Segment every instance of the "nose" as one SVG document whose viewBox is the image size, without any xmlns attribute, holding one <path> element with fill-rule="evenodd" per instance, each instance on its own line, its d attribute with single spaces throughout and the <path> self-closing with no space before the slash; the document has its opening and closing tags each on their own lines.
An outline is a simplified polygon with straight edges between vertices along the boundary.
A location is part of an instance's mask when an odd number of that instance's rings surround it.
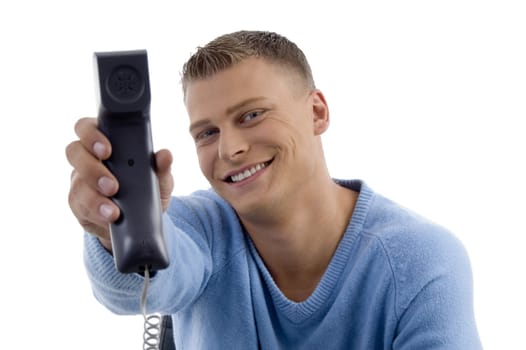
<svg viewBox="0 0 526 350">
<path fill-rule="evenodd" d="M 223 129 L 220 133 L 219 138 L 219 143 L 218 152 L 219 158 L 225 160 L 229 161 L 233 161 L 237 160 L 243 156 L 249 149 L 249 145 L 248 141 L 244 136 L 240 130 L 227 130 Z"/>
</svg>

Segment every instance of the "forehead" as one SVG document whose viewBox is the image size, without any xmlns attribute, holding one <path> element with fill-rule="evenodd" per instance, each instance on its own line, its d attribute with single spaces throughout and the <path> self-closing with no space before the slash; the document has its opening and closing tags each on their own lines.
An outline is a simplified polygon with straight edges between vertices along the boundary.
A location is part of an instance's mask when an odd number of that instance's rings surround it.
<svg viewBox="0 0 526 350">
<path fill-rule="evenodd" d="M 240 62 L 207 78 L 189 82 L 186 87 L 185 103 L 191 119 L 195 116 L 201 116 L 213 110 L 216 114 L 219 109 L 226 109 L 232 104 L 237 104 L 243 100 L 258 97 L 273 99 L 285 97 L 297 89 L 297 85 L 301 85 L 299 73 L 287 67 L 259 58 L 251 57 Z"/>
</svg>

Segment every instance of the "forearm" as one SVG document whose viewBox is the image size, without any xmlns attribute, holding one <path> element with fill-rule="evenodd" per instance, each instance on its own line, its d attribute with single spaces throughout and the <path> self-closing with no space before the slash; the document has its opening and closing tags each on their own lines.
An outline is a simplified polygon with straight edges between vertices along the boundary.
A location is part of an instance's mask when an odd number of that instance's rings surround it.
<svg viewBox="0 0 526 350">
<path fill-rule="evenodd" d="M 148 311 L 153 312 L 171 313 L 193 301 L 199 294 L 210 271 L 209 254 L 203 244 L 198 244 L 187 235 L 173 225 L 168 216 L 164 214 L 164 222 L 165 236 L 170 258 L 170 266 L 166 269 L 158 271 L 151 280 L 148 295 Z M 144 278 L 138 274 L 123 274 L 117 271 L 112 256 L 96 237 L 86 234 L 84 244 L 84 251 L 86 270 L 91 283 L 95 297 L 110 310 L 118 314 L 136 314 L 140 312 L 140 297 L 144 283 Z"/>
</svg>

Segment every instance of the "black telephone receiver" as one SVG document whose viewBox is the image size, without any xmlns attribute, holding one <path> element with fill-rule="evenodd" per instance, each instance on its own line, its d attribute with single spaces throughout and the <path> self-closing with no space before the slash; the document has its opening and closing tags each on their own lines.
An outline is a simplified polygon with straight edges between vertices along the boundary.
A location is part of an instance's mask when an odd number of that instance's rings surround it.
<svg viewBox="0 0 526 350">
<path fill-rule="evenodd" d="M 95 74 L 98 109 L 98 126 L 112 144 L 112 154 L 104 163 L 119 181 L 119 189 L 112 199 L 119 206 L 121 213 L 117 221 L 110 225 L 110 232 L 115 263 L 118 270 L 123 273 L 153 271 L 166 268 L 170 264 L 164 238 L 162 223 L 162 210 L 151 134 L 150 111 L 151 96 L 150 92 L 147 54 L 146 50 L 130 51 L 94 52 Z"/>
</svg>

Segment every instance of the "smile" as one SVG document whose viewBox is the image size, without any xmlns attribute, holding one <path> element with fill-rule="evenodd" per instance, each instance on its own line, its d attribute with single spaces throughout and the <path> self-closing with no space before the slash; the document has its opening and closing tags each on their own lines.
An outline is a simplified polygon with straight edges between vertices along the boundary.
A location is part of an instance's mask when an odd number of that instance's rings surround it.
<svg viewBox="0 0 526 350">
<path fill-rule="evenodd" d="M 242 181 L 252 176 L 263 169 L 267 167 L 271 162 L 272 161 L 268 161 L 266 162 L 260 163 L 250 168 L 236 174 L 227 177 L 226 181 L 234 183 Z"/>
</svg>

